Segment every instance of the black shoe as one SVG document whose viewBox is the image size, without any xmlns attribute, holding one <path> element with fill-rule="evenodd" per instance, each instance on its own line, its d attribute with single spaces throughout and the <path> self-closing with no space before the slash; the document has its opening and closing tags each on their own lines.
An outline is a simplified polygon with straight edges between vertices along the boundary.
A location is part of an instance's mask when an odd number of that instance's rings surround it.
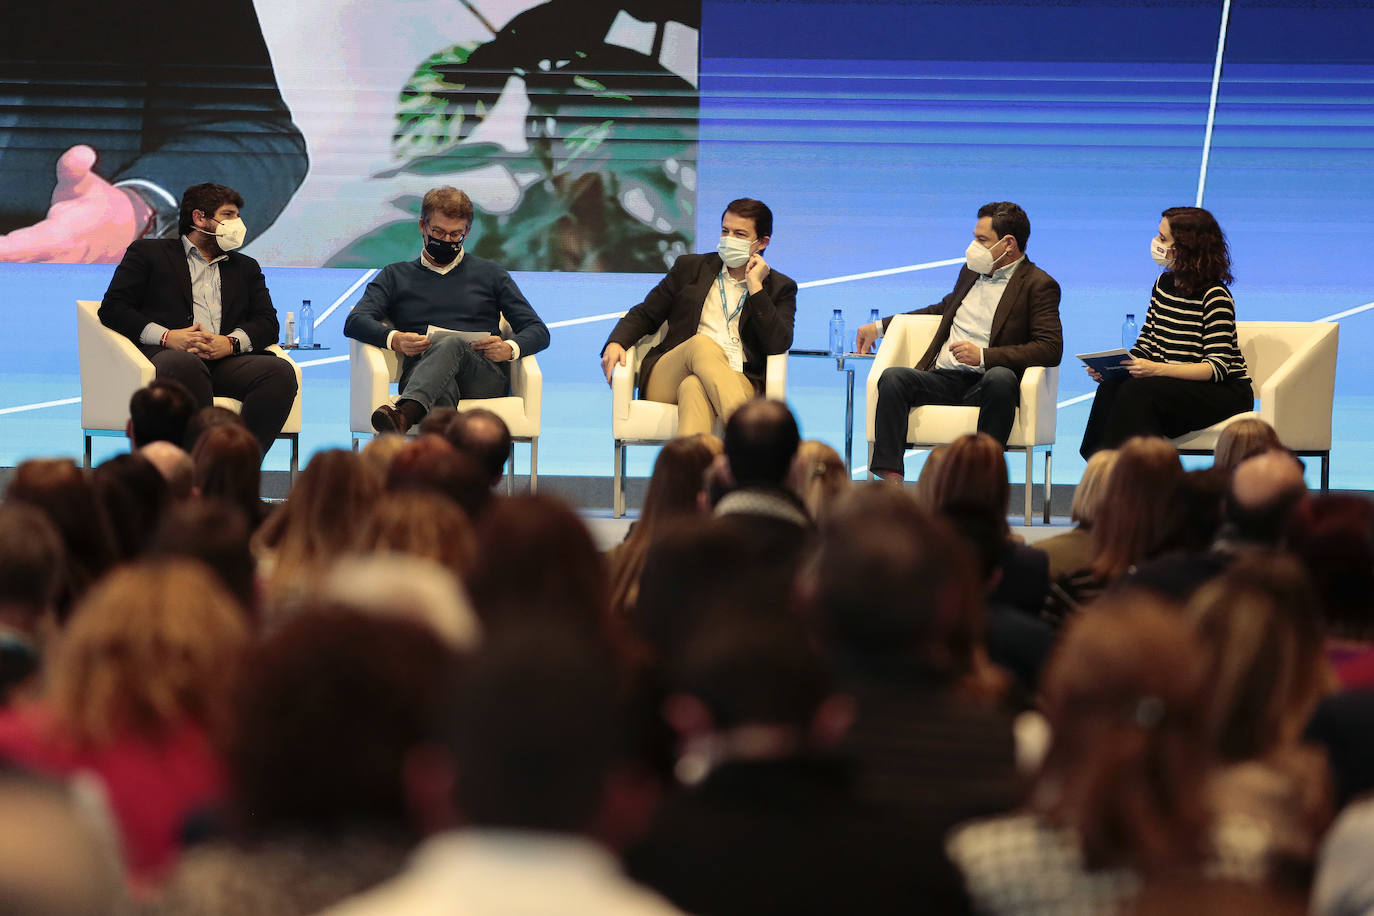
<svg viewBox="0 0 1374 916">
<path fill-rule="evenodd" d="M 389 404 L 382 404 L 371 414 L 371 424 L 378 433 L 392 433 L 405 434 L 410 426 L 409 420 L 400 410 Z"/>
</svg>

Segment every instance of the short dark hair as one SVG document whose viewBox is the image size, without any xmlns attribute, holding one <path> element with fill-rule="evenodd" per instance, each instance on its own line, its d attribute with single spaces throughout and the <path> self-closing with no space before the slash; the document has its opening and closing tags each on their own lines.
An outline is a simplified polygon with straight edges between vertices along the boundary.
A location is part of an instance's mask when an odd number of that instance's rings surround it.
<svg viewBox="0 0 1374 916">
<path fill-rule="evenodd" d="M 429 190 L 422 199 L 421 219 L 428 223 L 434 213 L 438 212 L 450 219 L 472 222 L 474 215 L 474 207 L 468 195 L 459 189 L 446 185 Z"/>
<path fill-rule="evenodd" d="M 246 426 L 241 415 L 233 410 L 215 404 L 197 409 L 188 420 L 181 446 L 188 454 L 193 453 L 196 445 L 203 434 L 213 428 L 222 425 L 231 425 Z"/>
<path fill-rule="evenodd" d="M 999 239 L 1010 234 L 1016 241 L 1022 253 L 1026 250 L 1031 229 L 1028 216 L 1019 205 L 1008 201 L 988 203 L 979 209 L 977 218 L 990 217 L 992 228 Z"/>
<path fill-rule="evenodd" d="M 169 509 L 162 518 L 148 549 L 149 556 L 173 556 L 188 557 L 201 561 L 220 579 L 227 590 L 250 615 L 256 611 L 255 561 L 249 546 L 249 521 L 239 507 L 216 498 L 211 497 L 186 501 Z"/>
<path fill-rule="evenodd" d="M 148 459 L 137 453 L 126 453 L 109 458 L 94 469 L 91 479 L 97 498 L 104 506 L 114 534 L 116 551 L 120 560 L 131 559 L 141 554 L 149 544 L 170 501 L 168 484 L 161 473 Z"/>
<path fill-rule="evenodd" d="M 455 448 L 472 456 L 482 467 L 493 484 L 501 478 L 511 453 L 512 439 L 508 426 L 500 416 L 486 408 L 476 408 L 456 413 L 448 422 L 443 431 L 443 435 Z"/>
<path fill-rule="evenodd" d="M 726 424 L 724 448 L 732 477 L 738 486 L 781 486 L 785 482 L 800 442 L 800 435 L 795 419 L 789 409 L 782 403 L 759 398 L 747 403 L 735 412 Z"/>
<path fill-rule="evenodd" d="M 197 408 L 191 392 L 178 380 L 162 377 L 135 391 L 130 399 L 129 406 L 133 447 L 138 448 L 155 441 L 167 441 L 180 446 L 184 443 L 187 425 Z"/>
<path fill-rule="evenodd" d="M 17 606 L 37 613 L 54 606 L 59 596 L 66 563 L 66 550 L 58 530 L 45 514 L 37 508 L 14 500 L 0 505 L 0 605 Z"/>
<path fill-rule="evenodd" d="M 460 686 L 445 730 L 458 774 L 455 801 L 463 821 L 472 825 L 570 833 L 589 831 L 603 801 L 607 775 L 630 756 L 626 712 L 619 699 L 610 656 L 574 629 L 546 622 L 503 634 L 486 645 Z"/>
<path fill-rule="evenodd" d="M 750 198 L 740 198 L 730 202 L 722 213 L 722 220 L 727 213 L 733 213 L 740 217 L 749 219 L 753 221 L 757 238 L 771 237 L 773 226 L 773 216 L 770 208 L 761 201 Z"/>
<path fill-rule="evenodd" d="M 208 182 L 189 187 L 185 190 L 180 205 L 179 234 L 186 235 L 195 227 L 192 218 L 193 211 L 199 210 L 207 215 L 213 215 L 218 209 L 226 204 L 231 203 L 240 208 L 244 207 L 244 201 L 241 195 L 233 189 L 223 185 Z"/>
</svg>

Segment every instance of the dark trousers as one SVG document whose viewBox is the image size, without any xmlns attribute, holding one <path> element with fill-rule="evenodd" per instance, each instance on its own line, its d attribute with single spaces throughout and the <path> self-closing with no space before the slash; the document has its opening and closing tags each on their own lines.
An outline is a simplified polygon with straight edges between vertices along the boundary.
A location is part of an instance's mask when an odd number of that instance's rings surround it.
<svg viewBox="0 0 1374 916">
<path fill-rule="evenodd" d="M 460 399 L 502 397 L 510 390 L 507 364 L 499 364 L 472 350 L 469 344 L 455 335 L 441 338 L 417 357 L 407 359 L 399 384 L 402 397 L 417 402 L 427 412 L 436 407 L 456 407 Z"/>
<path fill-rule="evenodd" d="M 1132 436 L 1151 435 L 1173 438 L 1207 427 L 1226 418 L 1253 409 L 1253 389 L 1248 379 L 1213 382 L 1160 377 L 1137 378 L 1125 375 L 1102 380 L 1096 392 L 1079 453 L 1085 458 L 1104 448 L 1116 448 Z"/>
<path fill-rule="evenodd" d="M 289 362 L 271 353 L 251 353 L 214 360 L 205 360 L 189 352 L 158 347 L 139 346 L 151 361 L 159 378 L 173 378 L 187 387 L 199 407 L 212 406 L 214 396 L 234 398 L 242 403 L 241 417 L 249 430 L 257 439 L 264 456 L 280 432 L 292 408 L 298 388 L 293 368 Z M 188 449 L 195 443 L 186 443 Z"/>
<path fill-rule="evenodd" d="M 878 398 L 875 410 L 875 441 L 870 470 L 904 472 L 904 456 L 910 409 L 929 405 L 979 406 L 978 431 L 989 434 L 1005 447 L 1019 402 L 1020 380 L 1011 369 L 996 366 L 982 373 L 947 369 L 920 370 L 901 367 L 891 367 L 884 371 L 878 382 Z"/>
</svg>

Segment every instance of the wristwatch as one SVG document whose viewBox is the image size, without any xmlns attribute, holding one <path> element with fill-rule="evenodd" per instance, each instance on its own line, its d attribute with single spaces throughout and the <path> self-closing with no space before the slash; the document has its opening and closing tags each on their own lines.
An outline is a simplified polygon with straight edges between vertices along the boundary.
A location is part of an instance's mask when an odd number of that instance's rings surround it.
<svg viewBox="0 0 1374 916">
<path fill-rule="evenodd" d="M 232 346 L 232 355 L 236 356 L 241 354 L 241 340 L 233 335 L 229 336 Z"/>
</svg>

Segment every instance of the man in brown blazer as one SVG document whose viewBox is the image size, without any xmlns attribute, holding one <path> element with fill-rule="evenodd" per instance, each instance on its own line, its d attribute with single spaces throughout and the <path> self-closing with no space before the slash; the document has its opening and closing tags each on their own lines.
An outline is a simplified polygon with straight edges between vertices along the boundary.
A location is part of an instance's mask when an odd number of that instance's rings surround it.
<svg viewBox="0 0 1374 916">
<path fill-rule="evenodd" d="M 601 365 L 609 383 L 615 365 L 624 365 L 626 349 L 668 322 L 666 337 L 642 359 L 638 381 L 641 398 L 679 405 L 678 436 L 712 432 L 717 417 L 723 422 L 741 405 L 762 392 L 767 356 L 788 351 L 793 339 L 797 283 L 769 266 L 763 257 L 772 232 L 772 212 L 761 201 L 743 198 L 730 202 L 722 216 L 721 239 L 716 253 L 682 255 L 642 303 L 633 307 L 615 326 L 602 350 Z"/>
<path fill-rule="evenodd" d="M 1060 287 L 1053 278 L 1024 255 L 1031 227 L 1024 209 L 1011 202 L 994 202 L 981 207 L 966 258 L 952 292 L 939 302 L 908 314 L 938 314 L 943 317 L 932 343 L 915 368 L 895 367 L 885 370 L 878 382 L 872 474 L 901 480 L 910 409 L 927 405 L 967 405 L 980 407 L 977 428 L 1006 445 L 1018 404 L 1021 377 L 1028 366 L 1058 366 L 1062 355 L 1062 333 L 1059 313 Z M 855 349 L 867 353 L 880 331 L 876 323 L 859 328 Z M 881 322 L 884 329 L 891 320 L 890 316 Z"/>
</svg>

